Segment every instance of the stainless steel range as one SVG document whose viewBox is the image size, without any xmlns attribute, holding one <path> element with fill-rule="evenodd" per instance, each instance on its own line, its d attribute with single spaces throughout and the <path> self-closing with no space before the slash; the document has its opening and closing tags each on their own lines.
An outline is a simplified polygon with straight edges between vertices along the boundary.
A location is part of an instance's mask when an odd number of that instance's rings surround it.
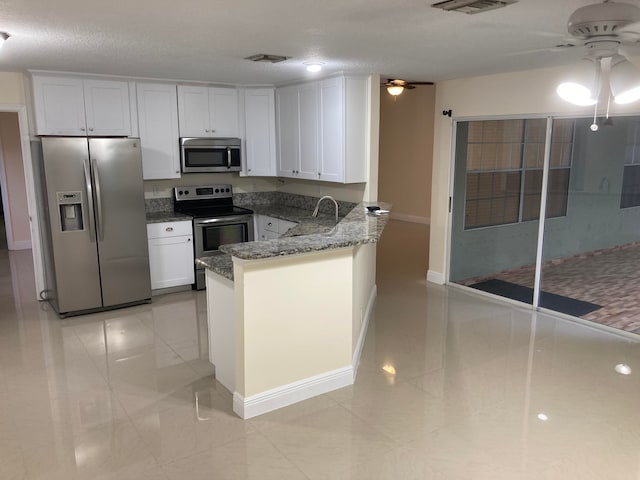
<svg viewBox="0 0 640 480">
<path fill-rule="evenodd" d="M 226 184 L 222 185 L 212 185 L 182 186 L 174 188 L 174 210 L 194 217 L 193 224 L 195 258 L 219 254 L 219 246 L 226 244 L 254 241 L 253 214 L 251 210 L 239 207 L 233 205 L 233 194 L 231 185 Z M 205 268 L 200 266 L 195 266 L 196 290 L 205 289 Z"/>
</svg>

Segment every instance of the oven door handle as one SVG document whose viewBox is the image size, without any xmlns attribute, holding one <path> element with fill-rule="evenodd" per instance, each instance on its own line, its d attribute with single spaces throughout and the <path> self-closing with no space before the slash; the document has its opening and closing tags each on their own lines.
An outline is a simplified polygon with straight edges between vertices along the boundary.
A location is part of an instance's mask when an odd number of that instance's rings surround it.
<svg viewBox="0 0 640 480">
<path fill-rule="evenodd" d="M 251 215 L 243 215 L 239 216 L 229 216 L 217 218 L 205 219 L 194 219 L 194 225 L 198 226 L 199 225 L 206 225 L 220 223 L 231 223 L 244 222 L 251 221 L 252 217 Z"/>
</svg>

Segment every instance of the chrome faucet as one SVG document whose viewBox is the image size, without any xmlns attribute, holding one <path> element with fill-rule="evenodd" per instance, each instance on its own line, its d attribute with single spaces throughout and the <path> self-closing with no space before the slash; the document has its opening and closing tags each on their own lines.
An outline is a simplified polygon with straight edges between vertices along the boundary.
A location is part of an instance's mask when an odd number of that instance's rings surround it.
<svg viewBox="0 0 640 480">
<path fill-rule="evenodd" d="M 335 219 L 336 225 L 338 222 L 338 205 L 335 199 L 331 196 L 326 195 L 320 198 L 317 203 L 315 208 L 312 214 L 312 217 L 316 217 L 318 216 L 320 203 L 325 199 L 329 199 L 334 202 L 335 208 Z"/>
</svg>

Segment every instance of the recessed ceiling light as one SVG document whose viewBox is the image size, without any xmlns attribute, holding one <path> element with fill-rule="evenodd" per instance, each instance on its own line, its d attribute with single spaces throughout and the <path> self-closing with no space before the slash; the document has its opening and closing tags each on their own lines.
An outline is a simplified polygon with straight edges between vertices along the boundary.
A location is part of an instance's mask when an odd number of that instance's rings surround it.
<svg viewBox="0 0 640 480">
<path fill-rule="evenodd" d="M 547 415 L 543 413 L 539 413 L 537 416 L 538 419 L 542 421 L 546 421 L 548 420 L 548 416 Z"/>
<path fill-rule="evenodd" d="M 318 72 L 322 70 L 322 65 L 324 64 L 318 63 L 313 63 L 309 64 L 305 64 L 306 66 L 306 70 L 313 73 Z"/>
<path fill-rule="evenodd" d="M 626 364 L 617 364 L 614 368 L 614 370 L 618 373 L 622 375 L 629 375 L 633 372 L 630 366 Z"/>
</svg>

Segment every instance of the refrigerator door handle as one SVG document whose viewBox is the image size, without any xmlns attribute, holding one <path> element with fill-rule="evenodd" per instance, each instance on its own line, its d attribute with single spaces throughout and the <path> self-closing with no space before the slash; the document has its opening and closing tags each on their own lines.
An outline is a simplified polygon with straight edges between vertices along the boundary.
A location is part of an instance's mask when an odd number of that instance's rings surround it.
<svg viewBox="0 0 640 480">
<path fill-rule="evenodd" d="M 99 241 L 104 241 L 103 215 L 102 208 L 102 203 L 100 183 L 98 166 L 94 157 L 91 160 L 94 181 L 95 187 L 96 208 L 97 226 L 97 233 Z"/>
<path fill-rule="evenodd" d="M 95 222 L 94 213 L 93 190 L 91 179 L 90 167 L 88 159 L 84 157 L 83 161 L 84 175 L 86 187 L 86 194 L 88 207 L 89 221 L 89 230 L 90 242 L 96 242 Z"/>
</svg>

